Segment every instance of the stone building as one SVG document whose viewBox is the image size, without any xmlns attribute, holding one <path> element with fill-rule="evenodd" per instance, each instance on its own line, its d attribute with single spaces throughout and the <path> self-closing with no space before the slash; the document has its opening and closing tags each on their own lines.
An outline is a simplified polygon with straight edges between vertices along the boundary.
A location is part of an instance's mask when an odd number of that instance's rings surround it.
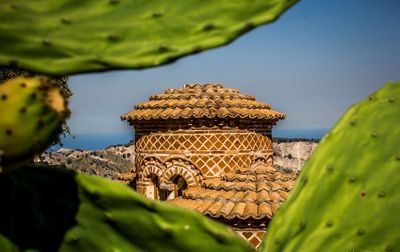
<svg viewBox="0 0 400 252">
<path fill-rule="evenodd" d="M 272 129 L 277 121 L 285 118 L 285 114 L 272 110 L 269 104 L 256 101 L 254 96 L 242 94 L 237 89 L 225 88 L 218 84 L 185 84 L 182 89 L 167 89 L 164 94 L 154 95 L 147 101 L 134 106 L 134 110 L 122 116 L 135 129 L 136 167 L 136 185 L 137 191 L 149 198 L 157 200 L 167 200 L 171 203 L 186 208 L 195 209 L 207 216 L 227 224 L 255 246 L 259 245 L 265 234 L 265 229 L 273 215 L 294 185 L 295 175 L 281 172 L 273 168 Z"/>
</svg>

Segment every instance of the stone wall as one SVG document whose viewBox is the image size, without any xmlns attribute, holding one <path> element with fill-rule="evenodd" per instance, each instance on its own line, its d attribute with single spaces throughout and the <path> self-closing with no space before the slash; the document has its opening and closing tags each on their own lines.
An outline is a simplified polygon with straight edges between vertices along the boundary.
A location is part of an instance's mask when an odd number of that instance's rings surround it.
<svg viewBox="0 0 400 252">
<path fill-rule="evenodd" d="M 274 161 L 274 165 L 278 168 L 285 171 L 300 172 L 303 167 L 305 162 L 311 155 L 317 146 L 319 142 L 312 140 L 295 140 L 297 139 L 289 140 L 284 140 L 274 139 L 273 147 L 274 151 L 273 157 Z"/>
</svg>

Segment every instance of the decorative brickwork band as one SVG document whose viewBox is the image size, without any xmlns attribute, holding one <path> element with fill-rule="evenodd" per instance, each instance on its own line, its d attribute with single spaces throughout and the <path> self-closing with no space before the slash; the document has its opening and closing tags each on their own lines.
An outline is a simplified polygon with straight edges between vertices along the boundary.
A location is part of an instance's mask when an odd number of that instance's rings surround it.
<svg viewBox="0 0 400 252">
<path fill-rule="evenodd" d="M 137 164 L 141 164 L 140 160 L 150 157 L 157 157 L 161 162 L 165 163 L 167 158 L 178 155 L 191 162 L 196 167 L 198 167 L 199 175 L 202 179 L 207 178 L 220 176 L 222 174 L 232 172 L 237 168 L 249 167 L 256 158 L 272 159 L 272 142 L 270 137 L 266 134 L 236 129 L 237 130 L 230 129 L 222 130 L 212 128 L 206 131 L 202 129 L 181 130 L 177 132 L 160 132 L 148 135 L 144 135 L 136 141 L 137 149 Z M 139 171 L 142 168 L 138 167 Z"/>
<path fill-rule="evenodd" d="M 157 177 L 162 177 L 163 173 L 164 169 L 165 171 L 165 166 L 157 159 L 152 159 L 154 160 L 147 161 L 147 163 L 145 159 L 144 165 L 141 170 L 143 171 L 141 173 L 143 177 L 148 177 L 152 174 L 159 176 Z"/>
<path fill-rule="evenodd" d="M 164 173 L 163 177 L 164 181 L 171 181 L 174 177 L 175 176 L 179 175 L 183 177 L 185 179 L 188 186 L 197 186 L 199 181 L 200 183 L 201 177 L 199 176 L 199 172 L 192 163 L 187 160 L 186 160 L 182 158 L 172 157 L 168 159 L 167 159 L 165 163 L 166 163 L 166 170 Z"/>
<path fill-rule="evenodd" d="M 239 236 L 240 236 L 246 240 L 255 247 L 258 248 L 261 244 L 264 239 L 266 232 L 265 230 L 260 230 L 254 229 L 256 230 L 248 229 L 234 229 L 235 232 L 239 234 Z"/>
</svg>

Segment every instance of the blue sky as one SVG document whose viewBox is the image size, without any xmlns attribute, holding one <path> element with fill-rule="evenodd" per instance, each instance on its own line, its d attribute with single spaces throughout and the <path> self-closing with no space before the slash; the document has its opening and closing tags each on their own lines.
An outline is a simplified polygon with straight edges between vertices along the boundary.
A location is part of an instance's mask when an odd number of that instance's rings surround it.
<svg viewBox="0 0 400 252">
<path fill-rule="evenodd" d="M 170 65 L 147 70 L 135 71 L 128 70 L 70 76 L 69 83 L 74 95 L 71 99 L 70 106 L 73 113 L 69 122 L 72 132 L 77 135 L 90 133 L 99 134 L 127 133 L 131 130 L 126 123 L 120 121 L 119 116 L 132 109 L 132 105 L 147 100 L 150 95 L 163 92 L 167 88 L 181 87 L 184 83 L 221 83 L 226 87 L 239 88 L 241 92 L 256 95 L 258 100 L 272 104 L 273 108 L 287 114 L 287 119 L 279 123 L 278 129 L 291 129 L 330 128 L 350 105 L 362 99 L 388 81 L 400 79 L 400 0 L 303 0 L 287 12 L 274 24 L 263 26 L 244 35 L 230 45 L 184 58 Z"/>
</svg>

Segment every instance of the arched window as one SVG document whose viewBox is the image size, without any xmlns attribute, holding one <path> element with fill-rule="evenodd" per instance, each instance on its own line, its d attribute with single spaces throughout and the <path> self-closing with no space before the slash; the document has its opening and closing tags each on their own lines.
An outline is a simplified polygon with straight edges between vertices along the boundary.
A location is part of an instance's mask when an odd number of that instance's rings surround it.
<svg viewBox="0 0 400 252">
<path fill-rule="evenodd" d="M 152 184 L 152 191 L 151 193 L 153 194 L 151 198 L 153 198 L 155 200 L 159 199 L 159 180 L 158 176 L 154 174 L 150 174 L 150 176 L 149 177 Z"/>
<path fill-rule="evenodd" d="M 158 187 L 159 185 L 159 181 L 158 176 L 154 174 L 150 174 L 150 179 L 153 184 Z"/>
<path fill-rule="evenodd" d="M 129 186 L 130 187 L 136 191 L 137 189 L 137 185 L 136 187 L 137 183 L 136 179 L 134 179 L 128 184 Z"/>
<path fill-rule="evenodd" d="M 187 189 L 187 185 L 188 186 L 186 181 L 182 176 L 178 175 L 176 175 L 172 180 L 175 185 L 175 196 L 178 197 L 182 196 L 183 194 L 183 190 Z"/>
<path fill-rule="evenodd" d="M 160 180 L 158 176 L 154 174 L 150 174 L 149 178 L 153 186 L 153 199 L 155 200 L 166 201 L 170 192 L 167 190 L 161 189 L 160 186 Z"/>
</svg>

